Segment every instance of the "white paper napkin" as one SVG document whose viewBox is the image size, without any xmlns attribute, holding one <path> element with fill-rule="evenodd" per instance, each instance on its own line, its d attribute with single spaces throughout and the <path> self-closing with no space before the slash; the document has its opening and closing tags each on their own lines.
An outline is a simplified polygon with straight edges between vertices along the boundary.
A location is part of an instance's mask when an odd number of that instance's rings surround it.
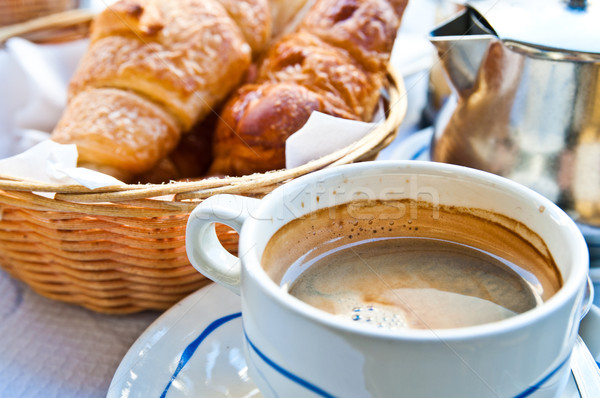
<svg viewBox="0 0 600 398">
<path fill-rule="evenodd" d="M 80 58 L 88 44 L 87 39 L 53 45 L 37 45 L 21 38 L 14 38 L 6 41 L 6 48 L 0 52 L 0 74 L 6 84 L 0 85 L 0 139 L 4 144 L 0 150 L 0 159 L 20 153 L 47 138 L 58 121 L 66 103 L 66 88 Z"/>
<path fill-rule="evenodd" d="M 78 153 L 75 145 L 63 145 L 46 139 L 24 152 L 9 158 L 0 160 L 0 174 L 14 176 L 22 179 L 49 183 L 64 184 L 80 184 L 92 189 L 107 186 L 124 184 L 111 176 L 88 169 L 76 167 Z"/>
<path fill-rule="evenodd" d="M 300 166 L 312 160 L 325 156 L 345 147 L 357 141 L 369 133 L 376 125 L 375 123 L 367 123 L 341 119 L 325 114 L 318 112 L 313 112 L 304 126 L 299 130 L 288 138 L 286 142 L 285 154 L 286 158 L 286 168 L 292 168 Z"/>
</svg>

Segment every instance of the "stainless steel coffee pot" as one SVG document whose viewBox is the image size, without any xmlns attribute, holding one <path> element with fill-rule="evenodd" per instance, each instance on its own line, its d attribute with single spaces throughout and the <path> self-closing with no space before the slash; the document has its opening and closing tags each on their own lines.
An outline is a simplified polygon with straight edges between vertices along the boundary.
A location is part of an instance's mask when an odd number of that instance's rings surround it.
<svg viewBox="0 0 600 398">
<path fill-rule="evenodd" d="M 484 170 L 507 177 L 534 189 L 559 205 L 579 222 L 600 226 L 600 1 L 565 0 L 484 0 L 467 3 L 463 12 L 432 32 L 430 39 L 435 46 L 453 92 L 437 117 L 431 151 L 432 160 L 463 165 Z"/>
</svg>

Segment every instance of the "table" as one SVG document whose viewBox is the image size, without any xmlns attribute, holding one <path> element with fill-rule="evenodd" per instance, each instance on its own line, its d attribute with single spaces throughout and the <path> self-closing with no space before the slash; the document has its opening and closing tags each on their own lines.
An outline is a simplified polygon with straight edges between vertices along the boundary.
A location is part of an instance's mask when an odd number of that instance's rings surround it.
<svg viewBox="0 0 600 398">
<path fill-rule="evenodd" d="M 57 302 L 40 296 L 27 286 L 0 270 L 0 397 L 23 398 L 67 398 L 71 397 L 90 398 L 100 398 L 105 396 L 113 375 L 124 355 L 135 340 L 160 313 L 151 311 L 130 315 L 108 315 L 98 314 L 71 304 Z"/>
</svg>

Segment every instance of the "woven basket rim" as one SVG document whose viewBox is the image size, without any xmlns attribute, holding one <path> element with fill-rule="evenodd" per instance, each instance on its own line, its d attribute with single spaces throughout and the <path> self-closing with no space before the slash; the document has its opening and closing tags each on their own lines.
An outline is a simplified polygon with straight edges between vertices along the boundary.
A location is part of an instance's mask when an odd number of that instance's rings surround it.
<svg viewBox="0 0 600 398">
<path fill-rule="evenodd" d="M 95 204 L 129 204 L 133 209 L 142 202 L 146 208 L 149 204 L 147 199 L 153 199 L 151 207 L 155 207 L 158 214 L 187 212 L 201 200 L 219 193 L 242 194 L 261 194 L 262 190 L 319 169 L 356 161 L 387 146 L 397 136 L 397 131 L 406 113 L 407 107 L 407 98 L 403 80 L 392 66 L 388 66 L 386 87 L 389 105 L 386 119 L 377 125 L 363 138 L 335 152 L 297 167 L 247 175 L 238 177 L 213 177 L 191 181 L 173 181 L 160 184 L 125 184 L 93 189 L 78 185 L 54 184 L 24 180 L 10 176 L 0 175 L 0 190 L 8 191 L 16 195 L 15 200 L 31 201 L 38 206 L 51 208 L 60 211 L 81 211 L 83 207 Z M 55 194 L 53 199 L 34 194 L 31 192 L 43 192 Z"/>
<path fill-rule="evenodd" d="M 9 39 L 13 37 L 23 37 L 36 42 L 52 42 L 53 38 L 56 42 L 67 41 L 86 37 L 89 29 L 89 25 L 97 13 L 96 11 L 80 8 L 75 8 L 64 11 L 37 17 L 9 25 L 0 26 L 0 47 Z M 77 27 L 82 28 L 80 32 L 76 33 L 69 31 Z"/>
</svg>

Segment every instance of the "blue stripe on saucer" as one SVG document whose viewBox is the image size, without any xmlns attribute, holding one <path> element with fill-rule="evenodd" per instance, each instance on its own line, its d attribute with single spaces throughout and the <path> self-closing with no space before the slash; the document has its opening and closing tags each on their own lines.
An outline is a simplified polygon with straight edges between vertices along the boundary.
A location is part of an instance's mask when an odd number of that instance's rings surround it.
<svg viewBox="0 0 600 398">
<path fill-rule="evenodd" d="M 333 398 L 334 396 L 328 393 L 322 389 L 294 374 L 283 368 L 277 364 L 256 347 L 249 338 L 244 329 L 244 335 L 249 345 L 258 356 L 268 365 L 282 375 L 292 381 L 302 386 L 308 390 L 322 397 L 329 397 Z"/>
<path fill-rule="evenodd" d="M 410 160 L 418 160 L 425 152 L 429 150 L 429 144 L 427 144 L 418 149 L 411 157 Z"/>
<path fill-rule="evenodd" d="M 241 312 L 236 313 L 225 316 L 214 321 L 204 329 L 200 335 L 185 348 L 182 354 L 177 367 L 168 383 L 160 396 L 161 398 L 165 398 L 173 382 L 187 363 L 192 357 L 199 346 L 211 333 L 224 324 L 234 319 L 241 317 Z"/>
</svg>

